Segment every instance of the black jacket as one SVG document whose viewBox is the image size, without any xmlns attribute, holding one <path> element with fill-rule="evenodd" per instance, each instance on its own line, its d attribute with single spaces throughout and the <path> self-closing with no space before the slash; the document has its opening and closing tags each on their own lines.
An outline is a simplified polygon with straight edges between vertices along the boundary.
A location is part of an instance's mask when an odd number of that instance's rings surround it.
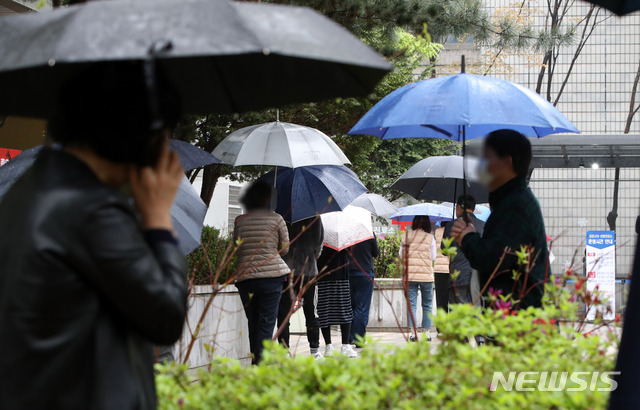
<svg viewBox="0 0 640 410">
<path fill-rule="evenodd" d="M 459 251 L 449 265 L 449 270 L 450 274 L 454 273 L 457 270 L 459 274 L 455 282 L 455 286 L 470 286 L 473 269 L 462 251 Z M 478 234 L 482 236 L 485 223 L 472 214 L 468 214 Z M 452 228 L 456 221 L 454 220 L 447 223 L 443 235 L 444 239 L 451 237 Z M 448 283 L 449 288 L 454 288 L 454 282 L 450 275 Z M 452 247 L 460 248 L 460 245 L 454 240 L 452 243 Z"/>
<path fill-rule="evenodd" d="M 376 237 L 359 243 L 347 249 L 350 255 L 349 276 L 368 276 L 372 277 L 375 275 L 374 268 L 374 258 L 379 257 L 379 249 Z"/>
<path fill-rule="evenodd" d="M 89 168 L 66 152 L 44 149 L 31 168 L 8 192 L 0 204 L 0 352 L 0 409 L 147 409 L 156 407 L 153 367 L 154 357 L 153 344 L 169 345 L 179 338 L 185 318 L 187 293 L 185 284 L 186 262 L 167 231 L 156 231 L 155 240 L 146 242 L 128 197 L 100 182 Z"/>
<path fill-rule="evenodd" d="M 315 277 L 318 273 L 316 261 L 321 254 L 324 235 L 324 231 L 321 218 L 315 217 L 292 223 L 287 223 L 290 243 L 288 253 L 282 256 L 282 257 L 295 276 L 300 276 Z"/>
<path fill-rule="evenodd" d="M 488 283 L 493 271 L 498 272 L 488 286 L 501 291 L 503 295 L 513 294 L 513 298 L 520 301 L 517 307 L 524 309 L 529 306 L 541 307 L 544 290 L 544 282 L 552 275 L 549 268 L 545 226 L 539 203 L 524 178 L 514 178 L 490 194 L 489 198 L 492 211 L 482 234 L 474 233 L 467 234 L 462 241 L 461 248 L 473 268 L 478 270 L 481 288 Z M 517 257 L 512 253 L 520 250 L 521 246 L 531 246 L 533 250 L 530 261 L 534 264 L 528 275 L 523 267 L 519 266 Z M 514 281 L 512 270 L 520 271 L 521 277 Z M 513 252 L 507 253 L 501 265 L 499 262 L 507 247 Z"/>
</svg>

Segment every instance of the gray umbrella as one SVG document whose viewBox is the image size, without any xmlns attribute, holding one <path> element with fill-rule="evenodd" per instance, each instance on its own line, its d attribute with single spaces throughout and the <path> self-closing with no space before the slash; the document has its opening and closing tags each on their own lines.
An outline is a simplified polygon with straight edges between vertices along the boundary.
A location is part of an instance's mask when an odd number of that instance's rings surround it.
<svg viewBox="0 0 640 410">
<path fill-rule="evenodd" d="M 242 128 L 228 135 L 213 151 L 212 155 L 219 158 L 226 164 L 235 166 L 252 165 L 267 165 L 291 168 L 315 165 L 339 165 L 350 164 L 348 159 L 333 140 L 325 134 L 314 128 L 277 121 Z"/>
<path fill-rule="evenodd" d="M 221 162 L 220 160 L 211 154 L 185 141 L 170 139 L 169 141 L 171 150 L 175 151 L 180 156 L 180 162 L 184 170 L 187 171 L 202 167 L 204 166 Z"/>
<path fill-rule="evenodd" d="M 183 254 L 187 255 L 200 246 L 201 235 L 203 223 L 207 210 L 206 206 L 185 176 L 183 178 L 176 197 L 171 209 L 171 214 L 174 227 L 179 239 L 179 247 Z M 12 185 L 31 167 L 43 146 L 38 146 L 22 152 L 0 168 L 0 202 Z"/>
<path fill-rule="evenodd" d="M 380 216 L 389 215 L 394 213 L 398 211 L 397 207 L 383 197 L 377 194 L 371 193 L 366 193 L 361 195 L 353 201 L 350 205 L 357 207 L 363 208 L 367 210 L 376 216 Z"/>
<path fill-rule="evenodd" d="M 419 200 L 456 201 L 458 196 L 463 194 L 463 164 L 464 158 L 460 156 L 434 156 L 422 160 L 414 165 L 393 184 L 391 188 L 404 192 Z M 488 203 L 488 190 L 477 182 L 476 172 L 478 164 L 478 159 L 466 158 L 467 180 L 466 194 L 474 197 L 478 203 Z"/>
<path fill-rule="evenodd" d="M 339 25 L 311 9 L 289 6 L 231 2 L 226 0 L 115 0 L 91 2 L 40 13 L 0 17 L 0 113 L 36 117 L 49 117 L 54 114 L 60 85 L 88 64 L 107 61 L 146 61 L 151 51 L 175 88 L 181 93 L 184 111 L 190 113 L 237 112 L 287 104 L 343 96 L 367 95 L 390 68 L 387 62 Z"/>
</svg>

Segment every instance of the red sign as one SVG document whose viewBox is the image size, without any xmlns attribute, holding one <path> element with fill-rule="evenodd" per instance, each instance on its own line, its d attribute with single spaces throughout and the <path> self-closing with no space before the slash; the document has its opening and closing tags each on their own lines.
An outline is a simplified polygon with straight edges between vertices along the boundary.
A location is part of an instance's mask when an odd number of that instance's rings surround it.
<svg viewBox="0 0 640 410">
<path fill-rule="evenodd" d="M 593 272 L 588 272 L 588 276 L 586 277 L 591 278 L 596 278 L 596 272 L 595 272 L 591 271 Z"/>
<path fill-rule="evenodd" d="M 590 257 L 595 257 L 596 255 L 596 253 L 594 252 L 590 252 L 586 255 Z"/>
<path fill-rule="evenodd" d="M 16 156 L 22 151 L 20 150 L 10 149 L 0 148 L 0 166 L 4 165 L 5 164 Z"/>
</svg>

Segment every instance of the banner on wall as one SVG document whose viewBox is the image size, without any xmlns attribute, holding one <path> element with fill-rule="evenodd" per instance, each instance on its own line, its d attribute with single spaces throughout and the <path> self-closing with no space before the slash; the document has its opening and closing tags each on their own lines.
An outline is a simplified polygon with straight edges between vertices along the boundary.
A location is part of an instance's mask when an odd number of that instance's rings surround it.
<svg viewBox="0 0 640 410">
<path fill-rule="evenodd" d="M 601 306 L 598 310 L 603 311 L 603 319 L 612 321 L 615 317 L 615 280 L 616 270 L 615 247 L 615 231 L 588 231 L 586 241 L 586 256 L 585 260 L 587 276 L 587 290 L 593 291 L 597 286 L 607 300 L 607 305 Z M 587 320 L 593 320 L 596 315 L 596 310 L 593 306 L 587 313 Z M 605 313 L 606 306 L 611 306 L 611 313 Z"/>
<path fill-rule="evenodd" d="M 21 152 L 21 150 L 9 149 L 4 148 L 0 148 L 0 166 L 1 166 L 5 164 L 16 156 Z"/>
</svg>

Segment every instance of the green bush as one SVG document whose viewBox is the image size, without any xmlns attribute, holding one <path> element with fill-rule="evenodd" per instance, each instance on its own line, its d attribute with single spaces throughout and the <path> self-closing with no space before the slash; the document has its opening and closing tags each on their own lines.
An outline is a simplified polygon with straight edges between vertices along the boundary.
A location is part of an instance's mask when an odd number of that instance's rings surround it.
<svg viewBox="0 0 640 410">
<path fill-rule="evenodd" d="M 233 255 L 234 244 L 230 235 L 222 234 L 219 230 L 205 225 L 203 229 L 201 242 L 202 246 L 186 257 L 189 265 L 190 280 L 193 285 L 212 285 L 217 273 L 220 269 L 218 283 L 224 283 L 234 274 L 236 267 L 236 259 Z"/>
<path fill-rule="evenodd" d="M 397 278 L 401 277 L 401 262 L 399 256 L 402 232 L 397 232 L 399 233 L 387 235 L 378 239 L 378 243 L 380 254 L 374 261 L 374 266 L 376 277 L 381 278 Z"/>
<path fill-rule="evenodd" d="M 442 343 L 435 346 L 425 342 L 411 343 L 394 349 L 366 348 L 358 360 L 338 356 L 315 362 L 311 357 L 288 358 L 284 348 L 269 346 L 260 366 L 245 367 L 231 359 L 214 359 L 209 368 L 191 376 L 184 365 L 158 367 L 157 381 L 160 409 L 187 408 L 258 409 L 267 408 L 290 409 L 332 409 L 425 408 L 486 409 L 524 408 L 528 409 L 605 408 L 609 395 L 608 391 L 571 391 L 566 388 L 559 391 L 506 391 L 501 385 L 491 386 L 493 371 L 501 371 L 507 379 L 509 372 L 610 372 L 614 365 L 614 353 L 606 350 L 618 341 L 617 331 L 604 327 L 598 332 L 581 332 L 574 316 L 576 306 L 571 297 L 558 289 L 559 284 L 548 284 L 548 297 L 543 308 L 512 311 L 499 294 L 493 298 L 492 309 L 481 310 L 471 305 L 456 304 L 450 313 L 437 315 L 435 319 Z M 466 341 L 478 334 L 490 336 L 496 343 L 475 347 Z M 609 386 L 596 378 L 595 387 L 604 388 Z M 590 385 L 591 375 L 581 377 Z"/>
</svg>

